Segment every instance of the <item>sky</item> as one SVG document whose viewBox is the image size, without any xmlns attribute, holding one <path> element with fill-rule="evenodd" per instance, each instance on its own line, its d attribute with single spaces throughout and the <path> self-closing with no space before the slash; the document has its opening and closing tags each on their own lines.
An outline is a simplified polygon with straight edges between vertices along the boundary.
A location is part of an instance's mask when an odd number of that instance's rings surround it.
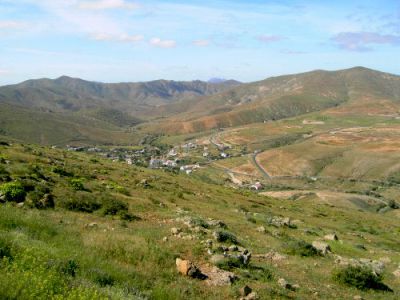
<svg viewBox="0 0 400 300">
<path fill-rule="evenodd" d="M 224 0 L 187 0 L 16 0 L 0 0 L 0 85 L 11 84 L 34 78 L 54 78 L 64 75 L 102 82 L 118 82 L 147 81 L 160 79 L 181 80 L 206 80 L 216 77 L 250 82 L 273 76 L 303 72 L 318 69 L 332 70 L 363 66 L 400 75 L 400 0 L 312 0 L 285 0 L 277 1 L 243 0 L 230 1 Z"/>
</svg>

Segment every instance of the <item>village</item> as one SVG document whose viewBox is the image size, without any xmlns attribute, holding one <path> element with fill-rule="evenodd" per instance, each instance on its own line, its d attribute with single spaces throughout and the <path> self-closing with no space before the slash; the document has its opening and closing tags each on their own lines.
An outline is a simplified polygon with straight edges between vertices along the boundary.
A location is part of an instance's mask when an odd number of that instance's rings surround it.
<svg viewBox="0 0 400 300">
<path fill-rule="evenodd" d="M 94 154 L 106 158 L 115 162 L 124 162 L 129 165 L 134 166 L 147 167 L 151 169 L 159 169 L 177 173 L 180 172 L 189 175 L 206 166 L 213 162 L 241 155 L 230 151 L 231 147 L 220 143 L 211 143 L 212 148 L 208 145 L 203 145 L 193 141 L 172 147 L 159 147 L 147 145 L 140 148 L 136 147 L 92 147 L 74 146 L 66 145 L 67 151 L 84 152 Z M 251 190 L 258 191 L 263 190 L 263 185 L 258 181 L 244 185 L 240 184 L 239 187 L 247 188 Z"/>
</svg>

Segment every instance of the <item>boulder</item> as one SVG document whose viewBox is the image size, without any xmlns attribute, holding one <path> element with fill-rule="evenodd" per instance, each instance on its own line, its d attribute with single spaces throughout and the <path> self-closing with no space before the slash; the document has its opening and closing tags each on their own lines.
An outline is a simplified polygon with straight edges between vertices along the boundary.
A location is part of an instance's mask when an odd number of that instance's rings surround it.
<svg viewBox="0 0 400 300">
<path fill-rule="evenodd" d="M 194 278 L 202 278 L 204 276 L 200 271 L 192 262 L 188 260 L 185 260 L 178 258 L 176 260 L 176 265 L 177 269 L 180 274 Z"/>
<path fill-rule="evenodd" d="M 329 234 L 324 236 L 324 239 L 328 241 L 335 241 L 339 240 L 338 236 L 334 233 L 333 234 Z"/>
<path fill-rule="evenodd" d="M 244 297 L 241 297 L 240 300 L 257 300 L 259 298 L 257 293 L 255 292 L 251 292 L 251 293 Z"/>
<path fill-rule="evenodd" d="M 330 246 L 326 243 L 319 241 L 314 241 L 312 244 L 312 246 L 316 249 L 323 255 L 325 255 L 332 251 L 331 250 Z"/>
<path fill-rule="evenodd" d="M 172 229 L 171 227 L 171 234 L 173 235 L 177 235 L 183 231 L 179 228 L 177 228 L 173 227 Z"/>
<path fill-rule="evenodd" d="M 245 287 L 240 288 L 239 292 L 242 297 L 245 297 L 249 295 L 252 291 L 252 289 L 247 285 L 243 286 Z"/>
<path fill-rule="evenodd" d="M 280 278 L 278 281 L 278 283 L 281 287 L 285 289 L 294 291 L 295 290 L 299 288 L 299 285 L 295 284 L 296 285 L 293 285 L 288 282 L 284 278 Z"/>
<path fill-rule="evenodd" d="M 215 254 L 211 256 L 210 261 L 212 263 L 215 265 L 220 263 L 224 261 L 225 260 L 225 256 L 221 254 Z"/>
<path fill-rule="evenodd" d="M 395 277 L 400 278 L 400 265 L 399 268 L 392 273 Z"/>
<path fill-rule="evenodd" d="M 264 226 L 260 226 L 259 228 L 258 226 L 256 230 L 261 233 L 266 233 L 266 228 Z"/>
<path fill-rule="evenodd" d="M 212 269 L 207 272 L 204 274 L 208 277 L 207 284 L 213 286 L 218 286 L 231 285 L 237 278 L 237 276 L 233 273 L 228 271 L 222 270 L 216 267 L 213 267 Z"/>
<path fill-rule="evenodd" d="M 232 252 L 238 251 L 238 246 L 234 245 L 232 245 L 227 249 Z"/>
</svg>

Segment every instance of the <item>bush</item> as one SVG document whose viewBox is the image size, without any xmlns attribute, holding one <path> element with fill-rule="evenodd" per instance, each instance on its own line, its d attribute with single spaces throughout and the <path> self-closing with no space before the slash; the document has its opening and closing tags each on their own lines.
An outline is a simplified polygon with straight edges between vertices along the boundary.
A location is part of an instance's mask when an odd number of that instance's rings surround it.
<svg viewBox="0 0 400 300">
<path fill-rule="evenodd" d="M 44 194 L 43 192 L 39 191 L 34 191 L 30 193 L 29 192 L 27 202 L 28 206 L 39 209 L 54 208 L 55 204 L 53 195 L 51 194 Z"/>
<path fill-rule="evenodd" d="M 304 257 L 315 256 L 319 255 L 319 251 L 310 244 L 302 240 L 299 241 L 295 240 L 296 241 L 291 241 L 286 244 L 285 247 L 286 253 L 292 255 L 298 255 Z"/>
<path fill-rule="evenodd" d="M 77 191 L 81 191 L 85 190 L 84 183 L 83 185 L 83 180 L 81 179 L 73 178 L 75 179 L 71 179 L 70 182 L 69 182 L 72 188 Z"/>
<path fill-rule="evenodd" d="M 238 241 L 235 235 L 229 232 L 225 231 L 218 231 L 213 234 L 218 242 L 230 242 L 234 244 L 238 244 Z"/>
<path fill-rule="evenodd" d="M 112 198 L 108 198 L 103 202 L 102 207 L 103 205 L 103 209 L 102 211 L 103 215 L 116 215 L 120 213 L 124 213 L 128 212 L 128 204 L 120 200 Z"/>
<path fill-rule="evenodd" d="M 79 194 L 78 194 L 64 200 L 61 202 L 61 206 L 67 209 L 72 211 L 85 212 L 91 213 L 95 211 L 100 209 L 102 206 L 100 202 L 95 198 L 89 195 Z"/>
<path fill-rule="evenodd" d="M 375 274 L 370 268 L 358 266 L 349 266 L 341 270 L 340 270 L 334 274 L 334 279 L 339 283 L 354 287 L 358 289 L 363 290 L 371 289 L 380 290 L 391 291 L 391 289 L 382 282 L 383 277 L 379 274 Z"/>
<path fill-rule="evenodd" d="M 69 275 L 70 276 L 75 277 L 76 273 L 79 268 L 79 267 L 78 263 L 74 260 L 70 260 L 72 259 L 65 261 L 64 261 L 60 263 L 59 268 L 60 272 L 65 275 Z"/>
<path fill-rule="evenodd" d="M 4 200 L 7 201 L 23 202 L 25 199 L 26 194 L 25 190 L 23 186 L 20 182 L 10 182 L 4 184 L 0 186 L 0 193 L 3 194 Z"/>
<path fill-rule="evenodd" d="M 102 287 L 108 286 L 112 286 L 114 284 L 115 280 L 111 275 L 100 269 L 96 269 L 98 268 L 94 269 L 90 269 L 88 273 L 89 277 L 93 280 L 92 281 L 98 284 Z"/>
<path fill-rule="evenodd" d="M 132 221 L 141 220 L 141 218 L 131 213 L 127 212 L 121 212 L 118 214 L 121 220 L 126 221 Z"/>
<path fill-rule="evenodd" d="M 235 268 L 243 268 L 247 266 L 244 262 L 240 257 L 229 257 L 217 263 L 216 264 L 217 267 L 221 269 L 230 271 L 231 270 Z"/>
<path fill-rule="evenodd" d="M 74 176 L 73 175 L 73 173 L 66 171 L 64 168 L 57 166 L 52 169 L 52 172 L 57 174 L 61 176 L 70 177 Z"/>
<path fill-rule="evenodd" d="M 10 242 L 6 240 L 0 239 L 0 260 L 4 258 L 8 258 L 11 259 L 12 257 L 12 252 L 10 244 Z"/>
</svg>

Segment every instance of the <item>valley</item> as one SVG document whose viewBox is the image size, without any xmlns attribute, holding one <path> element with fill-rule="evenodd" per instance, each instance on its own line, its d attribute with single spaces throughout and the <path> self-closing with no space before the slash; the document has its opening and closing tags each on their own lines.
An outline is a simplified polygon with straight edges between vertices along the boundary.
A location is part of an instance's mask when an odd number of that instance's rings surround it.
<svg viewBox="0 0 400 300">
<path fill-rule="evenodd" d="M 0 282 L 0 296 L 6 299 L 262 299 L 398 299 L 400 278 L 399 226 L 400 210 L 400 76 L 358 67 L 339 71 L 317 71 L 271 78 L 255 83 L 158 82 L 114 85 L 95 83 L 65 77 L 53 80 L 28 81 L 20 85 L 0 87 Z"/>
</svg>

